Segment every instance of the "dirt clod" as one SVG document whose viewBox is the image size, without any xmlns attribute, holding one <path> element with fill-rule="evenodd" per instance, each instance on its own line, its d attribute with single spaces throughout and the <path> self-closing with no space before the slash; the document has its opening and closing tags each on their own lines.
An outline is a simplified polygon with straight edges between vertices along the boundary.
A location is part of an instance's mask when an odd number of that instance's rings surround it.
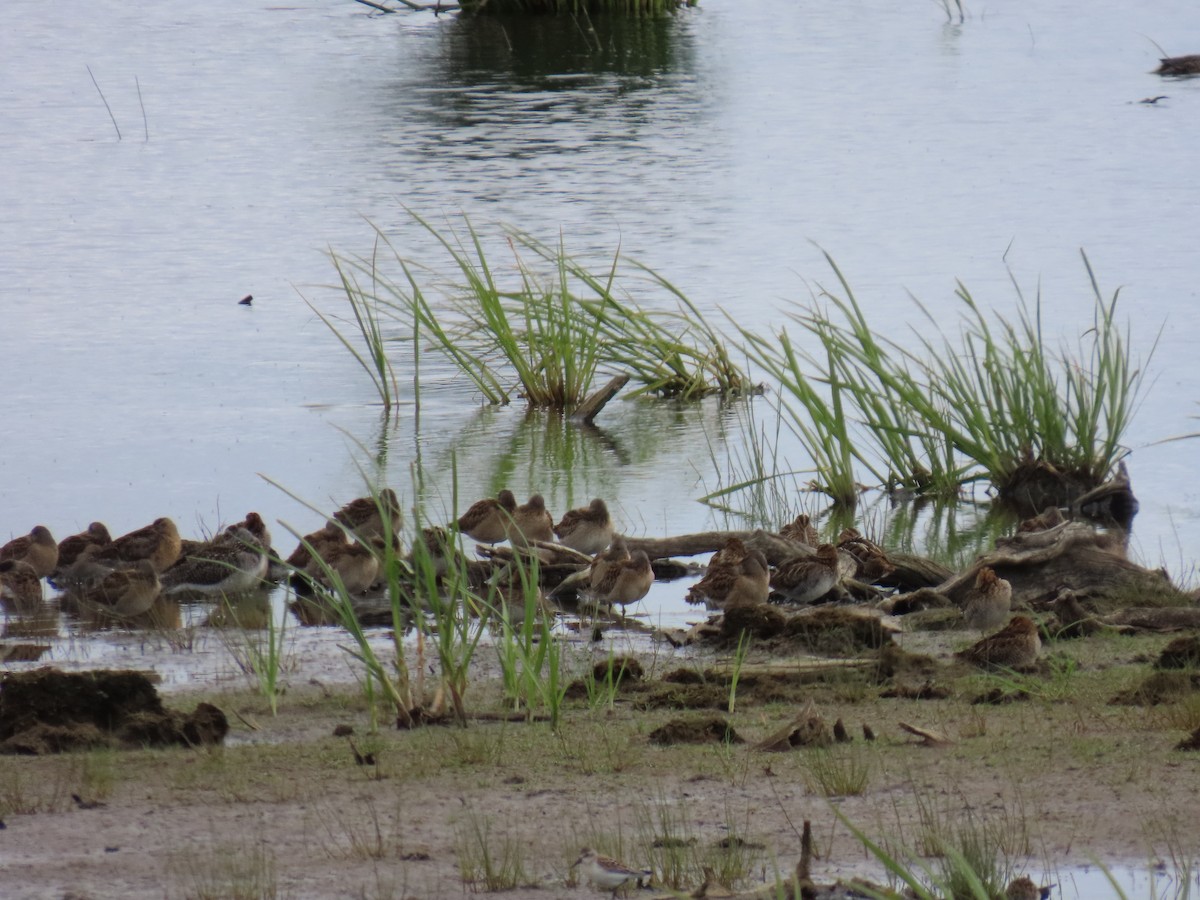
<svg viewBox="0 0 1200 900">
<path fill-rule="evenodd" d="M 103 670 L 69 674 L 50 667 L 24 673 L 9 673 L 0 684 L 0 752 L 27 754 L 55 753 L 114 744 L 134 746 L 196 745 L 222 743 L 229 725 L 223 713 L 214 706 L 201 702 L 190 716 L 164 708 L 149 674 L 125 670 Z"/>
<path fill-rule="evenodd" d="M 673 719 L 648 735 L 651 743 L 662 745 L 710 743 L 743 743 L 744 741 L 724 718 L 717 716 L 698 719 Z"/>
</svg>

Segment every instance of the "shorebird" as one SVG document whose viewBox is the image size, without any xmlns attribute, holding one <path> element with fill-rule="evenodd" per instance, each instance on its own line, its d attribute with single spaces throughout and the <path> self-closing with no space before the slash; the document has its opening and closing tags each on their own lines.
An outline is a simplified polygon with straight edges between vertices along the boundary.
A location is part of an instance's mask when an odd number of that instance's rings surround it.
<svg viewBox="0 0 1200 900">
<path fill-rule="evenodd" d="M 415 541 L 412 548 L 405 558 L 415 574 L 420 574 L 415 564 L 418 542 L 423 549 L 424 554 L 432 565 L 434 574 L 439 577 L 445 574 L 451 567 L 459 564 L 461 555 L 446 529 L 442 527 L 427 527 L 422 529 L 419 541 Z"/>
<path fill-rule="evenodd" d="M 305 570 L 312 558 L 312 548 L 321 553 L 327 547 L 348 544 L 348 539 L 343 529 L 334 521 L 328 521 L 321 529 L 315 532 L 305 535 L 297 546 L 285 561 L 286 565 L 294 570 Z"/>
<path fill-rule="evenodd" d="M 41 602 L 44 596 L 40 579 L 33 567 L 20 559 L 6 559 L 0 562 L 0 601 L 6 601 L 19 608 L 27 608 L 35 606 Z"/>
<path fill-rule="evenodd" d="M 696 604 L 708 601 L 718 606 L 724 603 L 734 583 L 741 574 L 743 562 L 750 552 L 740 538 L 732 537 L 726 542 L 725 546 L 716 552 L 710 560 L 705 575 L 690 588 L 685 597 L 686 602 Z"/>
<path fill-rule="evenodd" d="M 994 634 L 984 638 L 954 655 L 979 667 L 1025 669 L 1034 665 L 1038 659 L 1041 643 L 1036 624 L 1027 616 L 1017 615 L 1006 626 Z"/>
<path fill-rule="evenodd" d="M 722 604 L 724 609 L 754 606 L 765 604 L 768 600 L 770 589 L 770 573 L 768 561 L 763 553 L 756 549 L 751 549 L 743 560 Z"/>
<path fill-rule="evenodd" d="M 160 517 L 149 525 L 119 537 L 107 546 L 87 550 L 78 561 L 76 565 L 91 561 L 109 565 L 136 562 L 142 559 L 150 560 L 156 571 L 161 574 L 177 561 L 181 552 L 182 542 L 175 524 L 170 518 Z"/>
<path fill-rule="evenodd" d="M 310 578 L 327 588 L 332 588 L 334 580 L 329 572 L 334 573 L 347 593 L 353 595 L 364 593 L 375 583 L 379 573 L 379 561 L 375 551 L 368 546 L 358 542 L 328 545 L 320 552 L 324 566 L 316 559 L 311 559 L 305 571 Z"/>
<path fill-rule="evenodd" d="M 526 546 L 535 541 L 552 542 L 554 538 L 554 530 L 553 517 L 547 509 L 542 494 L 532 494 L 527 503 L 517 507 L 513 512 L 510 521 L 506 523 L 506 534 L 512 546 Z"/>
<path fill-rule="evenodd" d="M 457 521 L 458 530 L 479 543 L 495 544 L 506 539 L 509 526 L 517 507 L 516 500 L 512 492 L 506 489 L 500 491 L 496 498 L 486 498 L 473 503 Z"/>
<path fill-rule="evenodd" d="M 799 557 L 784 562 L 777 568 L 770 581 L 771 588 L 793 603 L 809 603 L 819 599 L 831 591 L 839 580 L 839 557 L 837 549 L 831 544 L 820 544 L 813 556 Z"/>
<path fill-rule="evenodd" d="M 83 601 L 100 607 L 121 617 L 131 617 L 141 615 L 150 609 L 160 594 L 161 584 L 153 563 L 148 559 L 143 559 L 127 567 L 111 571 L 93 585 L 78 591 L 78 597 Z"/>
<path fill-rule="evenodd" d="M 64 571 L 77 561 L 79 557 L 93 547 L 102 548 L 112 543 L 112 538 L 106 526 L 100 522 L 92 522 L 85 531 L 69 536 L 58 543 L 58 557 L 55 574 Z"/>
<path fill-rule="evenodd" d="M 607 605 L 619 604 L 623 611 L 625 606 L 638 602 L 646 596 L 654 580 L 654 575 L 648 555 L 641 549 L 631 555 L 629 559 L 612 564 L 605 575 L 604 582 L 595 592 L 597 601 Z"/>
<path fill-rule="evenodd" d="M 267 550 L 250 531 L 240 526 L 232 526 L 213 540 L 190 551 L 162 575 L 163 592 L 167 595 L 186 592 L 210 595 L 229 595 L 247 592 L 257 587 L 268 572 Z"/>
<path fill-rule="evenodd" d="M 385 488 L 376 495 L 369 495 L 356 499 L 345 505 L 333 514 L 333 518 L 360 539 L 381 538 L 388 534 L 394 535 L 399 529 L 400 509 L 398 498 L 392 488 Z"/>
<path fill-rule="evenodd" d="M 553 529 L 554 533 L 563 545 L 589 555 L 594 555 L 602 551 L 610 544 L 614 531 L 612 521 L 605 501 L 595 497 L 588 506 L 567 511 Z"/>
<path fill-rule="evenodd" d="M 815 548 L 819 542 L 819 534 L 816 528 L 812 525 L 810 517 L 806 514 L 799 514 L 794 521 L 785 525 L 780 529 L 779 534 L 787 540 L 804 544 Z"/>
<path fill-rule="evenodd" d="M 590 589 L 593 593 L 599 592 L 605 584 L 609 577 L 609 573 L 617 565 L 629 559 L 630 554 L 623 536 L 615 533 L 608 548 L 595 556 L 589 568 L 589 577 L 588 582 Z"/>
<path fill-rule="evenodd" d="M 1007 622 L 1011 609 L 1012 588 L 1008 581 L 998 577 L 994 570 L 984 565 L 978 572 L 972 588 L 967 593 L 963 603 L 965 621 L 969 628 L 984 632 L 999 628 Z"/>
<path fill-rule="evenodd" d="M 31 566 L 39 578 L 49 576 L 55 569 L 58 559 L 58 546 L 46 526 L 38 525 L 33 528 L 29 534 L 14 539 L 0 547 L 0 561 L 11 560 L 23 561 Z"/>
<path fill-rule="evenodd" d="M 857 565 L 853 577 L 869 583 L 895 572 L 895 567 L 890 561 L 881 547 L 853 528 L 845 528 L 839 536 L 836 544 L 840 552 L 844 551 L 852 557 Z"/>
<path fill-rule="evenodd" d="M 650 878 L 653 874 L 652 870 L 635 870 L 614 859 L 599 854 L 589 848 L 584 848 L 571 868 L 578 869 L 585 878 L 598 887 L 612 892 L 614 898 L 620 888 L 632 882 L 640 884 L 641 880 Z"/>
</svg>

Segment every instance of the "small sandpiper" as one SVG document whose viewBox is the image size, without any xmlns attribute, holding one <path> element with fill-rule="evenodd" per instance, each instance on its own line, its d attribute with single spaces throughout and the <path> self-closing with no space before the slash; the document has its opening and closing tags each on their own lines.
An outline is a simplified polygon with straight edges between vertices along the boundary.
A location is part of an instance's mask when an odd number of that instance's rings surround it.
<svg viewBox="0 0 1200 900">
<path fill-rule="evenodd" d="M 174 522 L 170 518 L 160 517 L 149 525 L 119 537 L 110 544 L 101 548 L 86 550 L 77 563 L 91 561 L 111 565 L 136 562 L 142 559 L 149 559 L 157 572 L 161 574 L 173 565 L 179 558 L 182 546 L 181 538 Z"/>
<path fill-rule="evenodd" d="M 831 591 L 839 580 L 839 557 L 837 548 L 827 543 L 819 545 L 814 556 L 796 558 L 782 563 L 771 578 L 770 584 L 773 589 L 786 597 L 789 602 L 800 604 L 810 603 L 823 597 Z"/>
<path fill-rule="evenodd" d="M 964 604 L 964 616 L 968 627 L 983 632 L 991 631 L 1004 625 L 1008 620 L 1011 609 L 1012 588 L 1008 581 L 998 577 L 992 568 L 985 566 L 978 571 L 972 588 L 967 593 Z"/>
<path fill-rule="evenodd" d="M 610 607 L 615 604 L 621 605 L 623 613 L 625 606 L 638 602 L 647 595 L 654 580 L 654 573 L 648 556 L 642 549 L 633 553 L 629 559 L 615 563 L 608 569 L 604 581 L 595 592 L 595 600 Z"/>
<path fill-rule="evenodd" d="M 112 543 L 112 539 L 109 530 L 102 522 L 91 522 L 85 531 L 70 536 L 60 541 L 58 547 L 59 551 L 55 574 L 64 571 L 76 562 L 80 556 L 93 547 L 100 549 Z"/>
<path fill-rule="evenodd" d="M 27 609 L 35 607 L 43 601 L 43 591 L 41 581 L 33 567 L 21 559 L 6 559 L 0 562 L 0 600 L 9 603 L 19 609 Z"/>
<path fill-rule="evenodd" d="M 45 526 L 39 525 L 33 528 L 29 534 L 14 539 L 0 547 L 0 561 L 9 560 L 17 560 L 25 562 L 33 568 L 39 578 L 49 576 L 55 569 L 58 559 L 58 545 L 54 540 L 49 530 Z"/>
<path fill-rule="evenodd" d="M 705 575 L 690 588 L 685 596 L 686 602 L 694 604 L 705 603 L 718 607 L 723 605 L 734 583 L 741 574 L 743 561 L 747 558 L 749 551 L 740 538 L 732 537 L 726 542 L 725 546 L 716 552 L 709 561 Z"/>
<path fill-rule="evenodd" d="M 606 548 L 610 543 L 614 534 L 613 524 L 605 500 L 595 497 L 588 506 L 568 511 L 554 527 L 554 533 L 563 545 L 585 554 L 593 556 Z"/>
<path fill-rule="evenodd" d="M 524 547 L 535 541 L 554 542 L 554 529 L 553 518 L 545 505 L 544 497 L 540 494 L 533 494 L 527 503 L 519 506 L 512 513 L 511 521 L 507 523 L 506 532 L 508 539 L 513 546 Z"/>
<path fill-rule="evenodd" d="M 599 888 L 611 891 L 614 899 L 620 888 L 630 883 L 639 884 L 645 879 L 650 879 L 654 875 L 650 869 L 639 870 L 633 869 L 614 859 L 601 855 L 589 848 L 584 848 L 570 868 L 577 869 L 588 880 Z"/>
<path fill-rule="evenodd" d="M 267 551 L 254 535 L 244 527 L 233 526 L 211 541 L 191 551 L 162 575 L 163 592 L 167 594 L 190 593 L 210 595 L 232 595 L 244 593 L 258 587 L 267 573 L 268 564 Z"/>
<path fill-rule="evenodd" d="M 368 495 L 354 500 L 346 504 L 333 514 L 333 518 L 359 538 L 365 540 L 376 537 L 384 538 L 387 534 L 395 535 L 400 529 L 400 508 L 397 496 L 391 488 L 385 488 L 377 494 Z"/>
<path fill-rule="evenodd" d="M 813 548 L 819 544 L 819 534 L 816 527 L 812 525 L 810 517 L 805 514 L 799 514 L 794 521 L 781 527 L 779 533 L 782 538 L 794 543 L 800 543 Z"/>
<path fill-rule="evenodd" d="M 630 555 L 624 537 L 620 534 L 614 534 L 609 547 L 594 557 L 589 568 L 589 578 L 588 583 L 591 591 L 598 594 L 608 582 L 608 573 L 614 566 L 629 559 Z"/>
<path fill-rule="evenodd" d="M 984 638 L 973 645 L 955 654 L 958 657 L 983 668 L 1029 669 L 1036 664 L 1041 646 L 1037 625 L 1027 616 L 1019 615 L 1013 617 L 1006 627 L 992 635 Z"/>
<path fill-rule="evenodd" d="M 144 559 L 127 567 L 111 571 L 92 586 L 78 592 L 79 599 L 94 606 L 101 607 L 119 617 L 126 618 L 138 616 L 149 611 L 160 594 L 161 582 L 151 561 Z"/>
<path fill-rule="evenodd" d="M 517 507 L 516 500 L 512 492 L 506 489 L 500 491 L 495 498 L 486 498 L 473 503 L 457 521 L 458 530 L 479 543 L 494 544 L 506 540 L 511 521 Z"/>
</svg>

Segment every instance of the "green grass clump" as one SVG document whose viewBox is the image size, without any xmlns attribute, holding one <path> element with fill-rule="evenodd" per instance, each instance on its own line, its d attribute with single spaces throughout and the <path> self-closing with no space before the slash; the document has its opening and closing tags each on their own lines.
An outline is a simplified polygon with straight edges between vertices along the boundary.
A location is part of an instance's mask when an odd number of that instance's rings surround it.
<svg viewBox="0 0 1200 900">
<path fill-rule="evenodd" d="M 554 248 L 512 228 L 505 232 L 513 263 L 507 273 L 496 269 L 489 260 L 482 235 L 464 218 L 465 231 L 441 230 L 411 211 L 410 215 L 448 255 L 453 275 L 441 279 L 399 253 L 377 229 L 377 249 L 370 258 L 333 256 L 341 290 L 349 304 L 354 327 L 344 334 L 335 317 L 317 313 L 369 374 L 384 404 L 392 404 L 397 384 L 387 344 L 397 341 L 413 342 L 415 395 L 420 354 L 430 348 L 443 355 L 492 404 L 508 403 L 518 396 L 533 407 L 571 412 L 595 387 L 601 374 L 628 373 L 637 381 L 636 393 L 691 399 L 714 393 L 729 394 L 753 389 L 747 375 L 735 364 L 720 332 L 705 320 L 699 309 L 666 279 L 635 263 L 653 293 L 675 302 L 675 310 L 647 310 L 617 289 L 620 254 L 616 254 L 606 272 L 597 275 L 567 253 L 561 239 Z M 403 278 L 392 278 L 382 271 L 378 243 L 386 243 Z M 431 299 L 429 281 L 434 281 L 439 299 Z"/>
<path fill-rule="evenodd" d="M 840 503 L 853 504 L 856 493 L 854 468 L 859 465 L 880 483 L 921 493 L 953 496 L 969 481 L 986 479 L 1011 500 L 1028 491 L 1030 479 L 1044 475 L 1077 494 L 1104 481 L 1125 452 L 1121 440 L 1137 406 L 1144 373 L 1132 357 L 1127 332 L 1115 319 L 1118 291 L 1105 300 L 1085 255 L 1084 260 L 1095 299 L 1094 319 L 1081 337 L 1078 350 L 1050 346 L 1041 331 L 1040 296 L 1031 309 L 1018 287 L 1018 313 L 1015 321 L 998 316 L 994 325 L 962 283 L 955 292 L 964 309 L 957 341 L 942 332 L 931 312 L 917 305 L 933 327 L 934 338 L 918 331 L 915 349 L 874 332 L 843 274 L 826 253 L 843 295 L 823 290 L 819 297 L 828 307 L 813 305 L 787 314 L 791 320 L 818 340 L 819 352 L 800 351 L 786 328 L 768 339 L 741 327 L 749 356 L 780 384 L 785 421 L 813 457 L 819 476 L 818 487 Z"/>
</svg>

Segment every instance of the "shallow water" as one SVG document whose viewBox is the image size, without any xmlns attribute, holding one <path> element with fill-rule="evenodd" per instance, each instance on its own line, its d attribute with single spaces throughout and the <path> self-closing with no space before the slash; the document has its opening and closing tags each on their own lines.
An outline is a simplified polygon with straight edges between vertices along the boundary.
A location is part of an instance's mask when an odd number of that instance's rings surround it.
<svg viewBox="0 0 1200 900">
<path fill-rule="evenodd" d="M 719 485 L 740 440 L 736 407 L 613 403 L 590 432 L 516 409 L 480 409 L 470 390 L 434 361 L 423 364 L 420 428 L 407 386 L 411 368 L 400 357 L 401 408 L 385 421 L 368 381 L 303 301 L 340 310 L 326 250 L 369 255 L 376 225 L 409 257 L 444 264 L 404 206 L 439 222 L 466 212 L 504 256 L 493 226 L 506 222 L 602 264 L 616 248 L 661 272 L 701 306 L 765 330 L 781 323 L 780 308 L 833 281 L 820 248 L 836 258 L 875 322 L 896 335 L 919 321 L 911 291 L 954 333 L 956 278 L 984 305 L 1011 315 L 1016 300 L 1008 269 L 1030 298 L 1040 293 L 1046 332 L 1072 342 L 1091 323 L 1091 293 L 1078 251 L 1085 249 L 1107 294 L 1119 287 L 1134 346 L 1153 377 L 1129 437 L 1132 481 L 1141 504 L 1133 546 L 1142 561 L 1191 578 L 1200 534 L 1200 494 L 1194 486 L 1195 442 L 1155 443 L 1197 428 L 1200 370 L 1191 359 L 1200 320 L 1195 273 L 1200 80 L 1161 81 L 1150 37 L 1184 54 L 1194 4 L 1176 0 L 1146 10 L 1107 0 L 1091 5 L 1083 28 L 1074 4 L 1021 2 L 972 8 L 965 23 L 946 23 L 938 7 L 882 2 L 808 9 L 778 0 L 710 4 L 669 21 L 583 30 L 566 21 L 471 23 L 425 13 L 379 17 L 341 0 L 285 8 L 219 0 L 196 7 L 98 1 L 72 12 L 71 28 L 42 3 L 10 0 L 0 30 L 0 206 L 0 356 L 7 376 L 0 414 L 0 538 L 44 522 L 59 537 L 101 518 L 117 534 L 167 514 L 194 535 L 255 510 L 307 532 L 320 518 L 268 479 L 325 511 L 362 492 L 363 477 L 383 477 L 407 495 L 418 455 L 431 480 L 422 500 L 436 519 L 474 498 L 508 485 L 520 496 L 541 490 L 555 512 L 603 494 L 628 532 L 651 535 L 741 524 L 693 501 Z M 148 660 L 173 684 L 239 676 L 218 636 L 208 633 L 199 652 L 146 651 L 143 636 L 62 634 L 53 657 L 78 664 Z M 975 513 L 966 513 L 950 535 L 943 520 L 921 519 L 913 540 L 972 553 Z M 333 673 L 345 666 L 336 633 L 294 631 L 299 657 Z M 678 590 L 658 590 L 644 606 L 648 618 L 668 624 L 688 618 Z M 122 133 L 118 138 L 86 66 L 90 66 Z"/>
</svg>

